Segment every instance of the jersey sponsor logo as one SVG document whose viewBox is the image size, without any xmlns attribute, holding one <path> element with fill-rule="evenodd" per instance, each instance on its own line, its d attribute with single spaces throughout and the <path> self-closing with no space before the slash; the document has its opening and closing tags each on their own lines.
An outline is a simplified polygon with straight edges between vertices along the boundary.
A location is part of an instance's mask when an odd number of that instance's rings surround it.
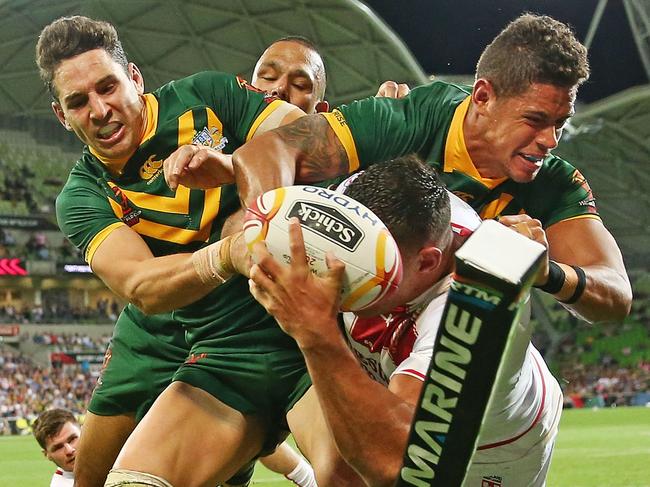
<svg viewBox="0 0 650 487">
<path fill-rule="evenodd" d="M 297 217 L 300 221 L 302 227 L 306 228 L 332 242 L 352 252 L 356 249 L 363 237 L 363 232 L 344 216 L 335 208 L 308 201 L 296 201 L 289 210 L 286 216 L 287 220 L 293 217 Z"/>
<path fill-rule="evenodd" d="M 581 187 L 586 194 L 585 198 L 579 202 L 579 206 L 585 206 L 590 213 L 597 213 L 597 209 L 595 199 L 592 191 L 585 177 L 576 169 L 572 176 L 572 183 L 576 185 Z"/>
<path fill-rule="evenodd" d="M 149 157 L 139 169 L 139 174 L 142 179 L 147 181 L 147 185 L 153 183 L 162 173 L 163 164 L 163 160 L 153 160 L 157 156 L 154 154 Z"/>
<path fill-rule="evenodd" d="M 220 133 L 219 127 L 204 127 L 195 134 L 192 140 L 192 144 L 209 147 L 218 151 L 222 151 L 228 143 L 228 139 Z"/>
<path fill-rule="evenodd" d="M 442 335 L 432 358 L 432 365 L 429 374 L 429 381 L 425 387 L 420 404 L 421 408 L 429 412 L 435 420 L 417 420 L 412 428 L 422 444 L 412 443 L 407 447 L 407 456 L 416 467 L 402 467 L 401 478 L 407 484 L 418 486 L 428 486 L 433 478 L 439 461 L 466 375 L 466 370 L 472 359 L 472 353 L 469 347 L 476 343 L 482 324 L 482 320 L 450 302 L 441 331 Z"/>
<path fill-rule="evenodd" d="M 503 477 L 497 476 L 484 476 L 482 479 L 481 483 L 481 487 L 503 487 L 502 478 Z"/>
<path fill-rule="evenodd" d="M 309 186 L 305 186 L 301 189 L 307 193 L 313 193 L 324 199 L 332 202 L 350 212 L 354 212 L 359 217 L 370 222 L 373 227 L 381 223 L 375 215 L 366 210 L 362 209 L 360 205 L 356 201 L 343 196 L 337 192 L 317 187 Z"/>
<path fill-rule="evenodd" d="M 123 214 L 121 219 L 127 226 L 131 227 L 139 223 L 140 219 L 141 210 L 137 210 L 132 207 L 130 202 L 126 196 L 119 187 L 115 186 L 110 186 L 117 199 L 121 207 Z"/>
</svg>

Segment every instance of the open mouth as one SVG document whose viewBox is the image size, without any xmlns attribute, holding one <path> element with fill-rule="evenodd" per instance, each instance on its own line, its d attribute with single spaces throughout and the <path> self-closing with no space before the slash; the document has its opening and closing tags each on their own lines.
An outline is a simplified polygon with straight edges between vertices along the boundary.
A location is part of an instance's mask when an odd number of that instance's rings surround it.
<svg viewBox="0 0 650 487">
<path fill-rule="evenodd" d="M 526 166 L 529 171 L 534 172 L 540 169 L 545 158 L 545 155 L 538 156 L 529 154 L 519 153 L 518 155 L 526 162 Z"/>
<path fill-rule="evenodd" d="M 118 136 L 118 134 L 121 130 L 123 126 L 120 122 L 112 122 L 101 128 L 97 133 L 97 139 L 104 141 L 110 141 Z"/>
</svg>

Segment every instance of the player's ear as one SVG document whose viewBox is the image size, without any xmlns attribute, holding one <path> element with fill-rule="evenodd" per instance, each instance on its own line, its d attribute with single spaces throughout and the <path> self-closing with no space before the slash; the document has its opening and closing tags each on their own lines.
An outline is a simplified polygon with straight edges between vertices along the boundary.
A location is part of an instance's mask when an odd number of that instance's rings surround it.
<svg viewBox="0 0 650 487">
<path fill-rule="evenodd" d="M 479 78 L 475 83 L 472 92 L 472 103 L 480 110 L 484 108 L 487 103 L 495 97 L 494 89 L 490 81 L 483 78 Z"/>
<path fill-rule="evenodd" d="M 142 74 L 138 67 L 133 63 L 128 63 L 128 74 L 134 84 L 139 95 L 142 95 L 144 92 L 144 79 Z"/>
<path fill-rule="evenodd" d="M 65 115 L 61 106 L 59 102 L 55 101 L 51 102 L 51 106 L 53 110 L 55 115 L 60 122 L 65 128 L 67 130 L 72 132 L 72 128 L 65 118 Z"/>
<path fill-rule="evenodd" d="M 323 101 L 318 102 L 315 107 L 315 112 L 318 113 L 325 113 L 329 112 L 329 104 L 327 101 L 323 100 Z"/>
<path fill-rule="evenodd" d="M 426 273 L 433 273 L 438 271 L 442 263 L 442 251 L 438 247 L 431 245 L 426 245 L 418 251 L 419 272 Z"/>
</svg>

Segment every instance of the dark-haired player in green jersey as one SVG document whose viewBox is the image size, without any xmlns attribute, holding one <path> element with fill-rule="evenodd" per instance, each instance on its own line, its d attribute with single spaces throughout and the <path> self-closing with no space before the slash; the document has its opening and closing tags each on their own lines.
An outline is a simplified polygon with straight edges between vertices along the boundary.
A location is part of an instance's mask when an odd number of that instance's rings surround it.
<svg viewBox="0 0 650 487">
<path fill-rule="evenodd" d="M 110 388 L 100 384 L 90 407 L 99 412 L 88 419 L 97 440 L 122 435 L 121 442 L 152 401 L 186 346 L 175 328 L 184 315 L 193 317 L 200 332 L 190 334 L 190 339 L 209 339 L 209 321 L 227 320 L 231 328 L 215 326 L 221 337 L 233 337 L 243 322 L 256 330 L 255 353 L 265 353 L 268 361 L 276 350 L 292 375 L 285 382 L 280 402 L 265 410 L 258 429 L 243 432 L 256 438 L 238 452 L 238 458 L 217 458 L 215 469 L 228 471 L 259 453 L 259 444 L 266 439 L 270 417 L 281 416 L 309 383 L 299 352 L 249 296 L 247 286 L 230 279 L 221 291 L 221 300 L 210 298 L 213 314 L 197 305 L 184 308 L 179 319 L 171 313 L 151 314 L 179 308 L 211 293 L 232 270 L 212 267 L 221 250 L 225 262 L 229 260 L 228 243 L 207 245 L 228 233 L 224 227 L 237 225 L 226 218 L 239 208 L 236 190 L 232 187 L 204 191 L 180 188 L 174 193 L 166 186 L 162 169 L 165 160 L 184 158 L 188 160 L 212 159 L 218 153 L 229 153 L 246 139 L 302 114 L 290 105 L 268 96 L 233 76 L 205 72 L 167 85 L 153 93 L 144 94 L 143 78 L 136 66 L 127 62 L 114 29 L 108 24 L 81 17 L 56 20 L 42 32 L 36 54 L 43 78 L 54 98 L 53 108 L 61 123 L 88 145 L 57 201 L 57 215 L 63 231 L 82 250 L 93 269 L 115 292 L 131 301 L 120 317 L 107 362 L 109 370 L 113 355 L 119 353 L 123 367 L 102 380 L 112 380 Z M 229 414 L 235 410 L 229 405 L 257 413 L 262 406 L 227 389 L 231 384 L 219 388 L 219 394 L 225 394 L 228 405 L 220 403 Z M 148 373 L 135 386 L 124 364 L 141 367 L 141 353 L 151 360 Z M 188 370 L 202 357 L 202 351 L 189 356 Z M 123 413 L 104 421 L 98 418 L 106 411 Z M 222 175 L 232 173 L 227 158 L 223 158 Z M 90 486 L 96 464 L 86 464 Z M 235 340 L 223 344 L 229 353 L 236 349 Z M 85 435 L 89 448 L 98 447 L 91 443 L 92 435 Z M 105 458 L 114 458 L 117 452 L 105 451 Z M 214 445 L 225 446 L 214 433 Z M 227 315 L 235 309 L 237 318 Z M 150 354 L 159 345 L 159 354 Z"/>
<path fill-rule="evenodd" d="M 284 178 L 276 181 L 278 185 L 290 184 L 288 173 L 297 168 L 296 180 L 309 182 L 350 172 L 376 162 L 413 152 L 439 169 L 448 187 L 477 210 L 483 218 L 500 217 L 500 221 L 548 245 L 550 261 L 539 277 L 538 286 L 553 295 L 571 311 L 590 321 L 620 320 L 630 312 L 631 289 L 618 246 L 598 215 L 593 195 L 584 177 L 570 163 L 552 155 L 550 151 L 556 147 L 564 125 L 574 112 L 574 104 L 578 87 L 589 75 L 586 50 L 576 39 L 568 26 L 549 17 L 526 14 L 513 21 L 483 52 L 477 66 L 476 81 L 472 88 L 438 81 L 419 87 L 402 99 L 370 98 L 345 105 L 329 114 L 312 115 L 264 135 L 235 152 L 233 159 L 237 179 L 247 180 L 247 172 L 274 160 Z M 247 201 L 266 188 L 260 186 L 243 197 Z"/>
</svg>

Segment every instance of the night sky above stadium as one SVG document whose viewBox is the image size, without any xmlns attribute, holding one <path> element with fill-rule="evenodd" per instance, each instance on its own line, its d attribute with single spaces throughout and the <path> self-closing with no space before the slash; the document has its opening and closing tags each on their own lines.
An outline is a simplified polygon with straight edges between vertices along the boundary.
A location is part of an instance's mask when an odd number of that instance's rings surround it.
<svg viewBox="0 0 650 487">
<path fill-rule="evenodd" d="M 476 62 L 483 48 L 508 22 L 525 11 L 549 15 L 571 25 L 580 39 L 584 43 L 598 0 L 366 0 L 367 4 L 397 32 L 408 46 L 428 74 L 473 74 Z M 589 52 L 589 57 L 592 73 L 590 80 L 580 90 L 578 99 L 588 103 L 637 85 L 648 83 L 622 1 L 609 0 Z"/>
</svg>

